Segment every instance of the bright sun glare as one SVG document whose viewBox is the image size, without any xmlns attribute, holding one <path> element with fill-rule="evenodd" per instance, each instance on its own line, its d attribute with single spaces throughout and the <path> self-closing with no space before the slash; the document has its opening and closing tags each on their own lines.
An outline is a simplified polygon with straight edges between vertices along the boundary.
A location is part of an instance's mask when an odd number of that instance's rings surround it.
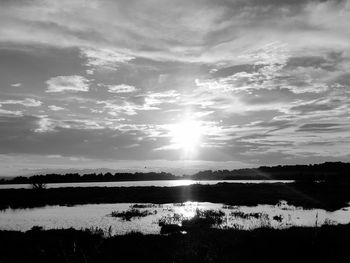
<svg viewBox="0 0 350 263">
<path fill-rule="evenodd" d="M 184 156 L 186 158 L 191 158 L 196 152 L 199 146 L 202 133 L 203 133 L 203 129 L 198 121 L 190 120 L 184 120 L 179 123 L 173 125 L 170 131 L 171 141 L 174 147 L 175 148 L 183 150 Z"/>
</svg>

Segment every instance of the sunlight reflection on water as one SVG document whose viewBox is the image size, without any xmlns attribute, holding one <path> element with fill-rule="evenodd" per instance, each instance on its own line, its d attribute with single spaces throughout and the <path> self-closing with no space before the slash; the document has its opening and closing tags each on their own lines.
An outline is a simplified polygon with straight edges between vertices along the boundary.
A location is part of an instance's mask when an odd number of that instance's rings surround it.
<svg viewBox="0 0 350 263">
<path fill-rule="evenodd" d="M 251 207 L 243 206 L 229 206 L 221 204 L 204 202 L 187 202 L 176 204 L 140 204 L 129 203 L 107 204 L 95 204 L 71 206 L 48 206 L 39 208 L 25 209 L 7 209 L 0 212 L 0 229 L 7 230 L 16 230 L 25 231 L 30 229 L 34 226 L 41 226 L 46 229 L 59 228 L 68 228 L 72 227 L 77 229 L 94 228 L 100 228 L 107 232 L 110 227 L 112 234 L 124 234 L 133 231 L 156 234 L 160 232 L 159 220 L 168 218 L 175 219 L 174 215 L 178 215 L 183 219 L 189 219 L 195 215 L 197 209 L 204 210 L 220 210 L 224 212 L 223 223 L 216 227 L 223 228 L 250 229 L 261 227 L 286 228 L 293 226 L 320 226 L 325 223 L 330 224 L 340 224 L 350 223 L 350 208 L 344 208 L 334 212 L 330 212 L 320 209 L 304 209 L 300 207 L 291 206 L 282 201 L 275 206 L 269 205 L 260 205 Z M 151 210 L 152 214 L 144 217 L 133 218 L 129 221 L 113 217 L 109 214 L 113 211 L 121 212 L 130 210 L 132 207 L 141 211 Z M 172 222 L 181 224 L 180 218 L 177 222 Z"/>
</svg>

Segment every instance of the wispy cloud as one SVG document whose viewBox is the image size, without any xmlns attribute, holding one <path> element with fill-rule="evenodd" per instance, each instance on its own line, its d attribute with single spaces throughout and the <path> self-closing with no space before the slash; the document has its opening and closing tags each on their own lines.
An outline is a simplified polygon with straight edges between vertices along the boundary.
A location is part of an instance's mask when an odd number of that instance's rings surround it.
<svg viewBox="0 0 350 263">
<path fill-rule="evenodd" d="M 48 108 L 53 111 L 60 111 L 65 109 L 65 108 L 53 105 L 49 105 Z"/>
<path fill-rule="evenodd" d="M 22 111 L 14 111 L 3 109 L 1 108 L 1 104 L 0 106 L 0 116 L 7 115 L 19 116 L 22 115 Z"/>
<path fill-rule="evenodd" d="M 5 105 L 12 105 L 10 104 L 17 105 L 15 104 L 21 105 L 27 107 L 38 107 L 42 105 L 42 103 L 41 101 L 29 98 L 27 98 L 23 100 L 8 100 L 0 101 L 0 104 Z"/>
<path fill-rule="evenodd" d="M 168 0 L 156 3 L 128 1 L 109 2 L 105 1 L 80 1 L 63 1 L 59 3 L 35 1 L 25 5 L 15 2 L 11 4 L 2 3 L 1 14 L 3 26 L 1 32 L 3 41 L 15 43 L 40 44 L 62 47 L 80 47 L 84 56 L 88 57 L 88 63 L 93 67 L 106 66 L 114 68 L 116 64 L 141 56 L 150 58 L 210 62 L 240 60 L 239 56 L 246 50 L 279 40 L 293 44 L 290 48 L 294 53 L 306 49 L 309 53 L 313 50 L 348 48 L 347 36 L 343 33 L 348 31 L 349 2 L 345 1 L 298 1 L 292 4 L 288 1 L 266 1 L 262 2 L 250 1 L 231 1 L 227 2 L 205 1 L 181 1 L 176 3 Z"/>
<path fill-rule="evenodd" d="M 134 59 L 134 57 L 129 55 L 123 54 L 109 49 L 101 48 L 103 49 L 85 48 L 81 48 L 81 55 L 87 60 L 86 65 L 89 69 L 87 71 L 88 74 L 92 74 L 94 71 L 99 69 L 116 70 L 121 63 L 125 63 Z"/>
<path fill-rule="evenodd" d="M 11 84 L 11 86 L 17 88 L 22 86 L 22 83 L 15 83 Z"/>
<path fill-rule="evenodd" d="M 119 84 L 121 85 L 107 85 L 108 89 L 108 92 L 113 93 L 129 93 L 137 91 L 137 89 L 133 86 L 128 85 L 124 84 Z"/>
<path fill-rule="evenodd" d="M 89 80 L 81 76 L 75 75 L 71 75 L 73 76 L 57 76 L 50 79 L 46 81 L 46 82 L 48 86 L 46 92 L 51 93 L 63 92 L 67 91 L 74 92 L 85 92 L 89 91 Z"/>
</svg>

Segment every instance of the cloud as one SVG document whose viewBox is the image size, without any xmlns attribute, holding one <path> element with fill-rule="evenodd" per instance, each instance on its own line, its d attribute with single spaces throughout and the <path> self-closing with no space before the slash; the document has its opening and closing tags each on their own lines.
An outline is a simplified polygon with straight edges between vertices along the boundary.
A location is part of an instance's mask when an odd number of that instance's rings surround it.
<svg viewBox="0 0 350 263">
<path fill-rule="evenodd" d="M 56 126 L 55 122 L 46 115 L 40 115 L 34 117 L 38 120 L 36 122 L 37 126 L 34 130 L 34 132 L 39 133 L 45 133 L 50 131 L 54 131 L 54 130 Z"/>
<path fill-rule="evenodd" d="M 64 91 L 75 92 L 85 92 L 89 91 L 89 80 L 88 80 L 82 76 L 74 75 L 70 76 L 60 76 L 54 77 L 46 81 L 46 82 L 48 86 L 46 92 L 49 93 L 66 92 Z"/>
<path fill-rule="evenodd" d="M 115 64 L 126 62 L 135 57 L 144 57 L 160 60 L 172 60 L 210 63 L 234 61 L 238 64 L 241 58 L 237 57 L 248 49 L 252 49 L 277 40 L 290 44 L 290 49 L 296 53 L 307 50 L 316 53 L 323 49 L 349 49 L 348 35 L 349 29 L 348 17 L 350 8 L 348 1 L 297 1 L 293 4 L 288 1 L 233 1 L 195 0 L 190 2 L 182 0 L 176 3 L 171 0 L 138 2 L 133 0 L 113 2 L 92 0 L 88 2 L 81 0 L 74 1 L 46 2 L 33 0 L 28 4 L 17 2 L 10 4 L 2 1 L 0 14 L 2 27 L 0 33 L 4 43 L 36 45 L 64 48 L 80 48 L 92 70 L 103 65 L 115 70 Z"/>
<path fill-rule="evenodd" d="M 326 59 L 325 57 L 321 56 L 317 56 L 313 55 L 315 56 L 309 56 L 291 57 L 286 64 L 285 69 L 296 69 L 301 67 L 304 68 L 308 68 L 312 67 L 317 69 L 318 68 L 328 70 L 335 70 L 336 64 L 336 60 L 335 62 L 334 55 L 330 58 L 332 59 Z M 338 57 L 339 54 L 335 56 Z"/>
<path fill-rule="evenodd" d="M 87 61 L 85 65 L 90 68 L 92 68 L 88 70 L 88 73 L 92 73 L 96 70 L 101 69 L 116 70 L 121 63 L 125 63 L 130 61 L 134 59 L 134 57 L 129 55 L 124 54 L 108 49 L 81 48 L 81 54 Z"/>
<path fill-rule="evenodd" d="M 107 85 L 108 89 L 108 92 L 113 93 L 129 93 L 137 91 L 137 89 L 133 86 L 128 85 L 124 84 L 119 84 L 121 85 Z"/>
<path fill-rule="evenodd" d="M 13 87 L 21 87 L 22 85 L 22 83 L 15 83 L 10 85 Z"/>
<path fill-rule="evenodd" d="M 255 126 L 267 128 L 272 128 L 267 132 L 271 132 L 280 130 L 295 126 L 291 121 L 285 120 L 270 120 L 272 121 L 262 122 L 264 121 L 253 122 L 252 125 Z"/>
<path fill-rule="evenodd" d="M 46 155 L 58 155 L 72 157 L 85 157 L 98 159 L 111 160 L 116 158 L 123 159 L 134 159 L 132 160 L 142 159 L 147 154 L 150 159 L 158 159 L 161 155 L 153 155 L 149 150 L 152 144 L 160 145 L 155 142 L 151 142 L 146 138 L 142 140 L 138 139 L 144 135 L 140 129 L 126 130 L 122 131 L 117 129 L 103 128 L 101 129 L 72 127 L 68 128 L 57 126 L 57 122 L 48 118 L 47 116 L 22 116 L 16 117 L 0 116 L 0 152 L 6 154 L 16 154 L 20 153 Z M 141 144 L 141 148 L 135 146 Z"/>
<path fill-rule="evenodd" d="M 305 124 L 300 127 L 299 128 L 297 131 L 302 132 L 334 132 L 338 131 L 343 130 L 343 128 L 340 124 L 334 123 L 314 123 L 310 124 Z"/>
<path fill-rule="evenodd" d="M 49 105 L 48 108 L 53 111 L 58 111 L 65 110 L 65 108 L 53 105 Z"/>
<path fill-rule="evenodd" d="M 38 107 L 42 105 L 42 103 L 41 101 L 29 98 L 27 98 L 23 100 L 8 100 L 0 101 L 0 104 L 5 105 L 14 104 L 18 104 L 27 107 Z"/>
<path fill-rule="evenodd" d="M 260 89 L 265 89 L 267 90 L 276 88 L 274 81 L 281 74 L 280 72 L 288 60 L 289 56 L 289 52 L 287 47 L 285 44 L 278 42 L 273 42 L 259 48 L 246 51 L 246 52 L 240 55 L 241 58 L 252 63 L 250 67 L 245 66 L 240 70 L 231 75 L 214 79 L 210 79 L 202 81 L 196 79 L 196 86 L 202 87 L 220 92 L 233 92 L 248 91 Z M 248 72 L 244 71 L 246 68 Z"/>
<path fill-rule="evenodd" d="M 1 104 L 0 106 L 0 116 L 9 115 L 21 116 L 24 113 L 21 111 L 14 111 L 6 110 L 1 108 Z"/>
<path fill-rule="evenodd" d="M 164 103 L 175 103 L 179 101 L 181 95 L 178 91 L 174 90 L 167 90 L 169 91 L 159 92 L 153 92 L 155 93 L 149 92 L 145 97 L 145 106 L 151 107 L 155 105 L 158 105 Z"/>
<path fill-rule="evenodd" d="M 112 116 L 118 116 L 121 114 L 125 114 L 129 116 L 136 115 L 138 114 L 137 111 L 159 110 L 160 109 L 149 104 L 139 105 L 128 101 L 122 100 L 107 100 L 105 101 L 97 101 L 97 104 L 102 104 L 103 106 L 104 104 L 103 109 L 107 110 L 107 113 Z"/>
<path fill-rule="evenodd" d="M 326 113 L 332 110 L 338 106 L 326 101 L 319 101 L 321 102 L 315 101 L 311 101 L 313 102 L 308 102 L 304 104 L 299 104 L 301 105 L 295 106 L 290 108 L 290 111 L 295 111 L 300 113 L 301 114 L 306 114 L 312 112 L 317 112 L 321 111 Z"/>
</svg>

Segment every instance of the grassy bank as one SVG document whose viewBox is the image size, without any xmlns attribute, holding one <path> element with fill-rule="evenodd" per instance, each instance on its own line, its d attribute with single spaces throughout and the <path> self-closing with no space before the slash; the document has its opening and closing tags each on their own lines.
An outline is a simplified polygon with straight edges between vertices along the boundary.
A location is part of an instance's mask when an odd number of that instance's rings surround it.
<svg viewBox="0 0 350 263">
<path fill-rule="evenodd" d="M 0 208 L 3 209 L 8 207 L 19 208 L 35 207 L 49 205 L 68 205 L 85 204 L 133 202 L 138 203 L 174 203 L 192 201 L 223 203 L 231 205 L 246 205 L 251 206 L 259 204 L 275 204 L 280 200 L 286 200 L 288 203 L 307 208 L 323 208 L 329 210 L 334 210 L 346 206 L 350 198 L 350 183 L 298 183 L 284 184 L 280 183 L 274 184 L 236 184 L 222 183 L 215 185 L 196 185 L 173 187 L 117 187 L 111 188 L 103 187 L 69 188 L 41 189 L 37 190 L 33 189 L 4 189 L 0 190 Z"/>
<path fill-rule="evenodd" d="M 342 226 L 326 226 L 319 228 L 292 228 L 284 230 L 262 229 L 251 231 L 209 229 L 194 231 L 184 235 L 180 234 L 170 235 L 150 235 L 132 234 L 105 238 L 100 234 L 89 231 L 65 230 L 50 230 L 46 231 L 32 230 L 25 233 L 4 231 L 0 232 L 0 262 L 91 262 L 236 262 L 349 262 L 350 254 L 348 247 L 350 243 L 350 225 Z"/>
</svg>

